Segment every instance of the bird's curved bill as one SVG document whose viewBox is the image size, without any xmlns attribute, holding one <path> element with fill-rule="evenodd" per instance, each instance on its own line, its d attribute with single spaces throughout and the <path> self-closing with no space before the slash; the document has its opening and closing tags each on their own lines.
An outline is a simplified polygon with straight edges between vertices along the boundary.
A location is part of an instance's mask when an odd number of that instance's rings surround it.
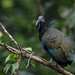
<svg viewBox="0 0 75 75">
<path fill-rule="evenodd" d="M 37 20 L 36 25 L 37 26 L 39 21 L 40 20 Z"/>
</svg>

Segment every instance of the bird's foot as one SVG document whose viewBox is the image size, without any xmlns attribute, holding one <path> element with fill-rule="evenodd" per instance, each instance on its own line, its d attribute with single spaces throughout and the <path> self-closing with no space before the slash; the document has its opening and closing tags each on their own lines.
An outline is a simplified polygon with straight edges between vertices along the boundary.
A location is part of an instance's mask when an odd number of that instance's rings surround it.
<svg viewBox="0 0 75 75">
<path fill-rule="evenodd" d="M 52 60 L 52 57 L 49 62 L 49 63 L 53 64 L 55 62 Z M 59 68 L 57 63 L 54 64 L 57 68 Z"/>
</svg>

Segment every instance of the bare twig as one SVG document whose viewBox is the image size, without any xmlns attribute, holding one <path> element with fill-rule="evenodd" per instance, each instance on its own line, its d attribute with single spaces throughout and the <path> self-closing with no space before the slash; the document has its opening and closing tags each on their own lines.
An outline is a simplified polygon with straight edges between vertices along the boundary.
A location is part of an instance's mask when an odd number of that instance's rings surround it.
<svg viewBox="0 0 75 75">
<path fill-rule="evenodd" d="M 28 64 L 27 62 L 26 68 L 30 67 L 29 66 L 29 63 L 31 58 L 34 53 L 31 53 L 31 55 L 29 59 L 28 60 Z"/>
<path fill-rule="evenodd" d="M 71 74 L 71 73 L 61 68 L 58 68 L 47 61 L 45 59 L 33 55 L 31 56 L 30 54 L 22 52 L 12 47 L 5 44 L 4 43 L 0 43 L 0 46 L 2 46 L 9 50 L 7 50 L 15 54 L 22 54 L 23 59 L 25 57 L 25 58 L 30 58 L 30 60 L 33 60 L 33 61 L 37 62 L 45 66 L 46 66 L 53 69 L 53 70 L 57 71 L 58 73 L 64 74 L 64 75 L 73 75 L 73 74 Z M 30 57 L 31 57 L 31 58 Z"/>
<path fill-rule="evenodd" d="M 45 16 L 45 13 L 44 8 L 40 0 L 36 0 L 40 10 L 41 15 L 44 16 Z"/>
<path fill-rule="evenodd" d="M 2 29 L 9 37 L 12 41 L 18 48 L 18 49 L 22 49 L 21 48 L 19 45 L 9 33 L 1 23 L 0 22 L 0 26 Z"/>
</svg>

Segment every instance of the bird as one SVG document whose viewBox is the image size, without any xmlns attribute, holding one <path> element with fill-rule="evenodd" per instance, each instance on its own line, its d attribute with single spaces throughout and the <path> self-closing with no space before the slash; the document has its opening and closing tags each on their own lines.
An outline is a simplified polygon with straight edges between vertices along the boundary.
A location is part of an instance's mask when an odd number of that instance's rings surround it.
<svg viewBox="0 0 75 75">
<path fill-rule="evenodd" d="M 47 28 L 47 27 L 44 16 L 39 16 L 37 22 L 36 23 L 37 31 L 38 29 L 39 38 L 41 42 L 43 47 L 46 52 L 52 59 L 53 60 L 60 66 L 63 67 L 70 65 L 71 65 L 71 64 L 73 61 L 73 54 L 74 54 L 71 42 L 70 41 L 66 35 L 65 35 L 60 31 L 54 28 Z"/>
</svg>

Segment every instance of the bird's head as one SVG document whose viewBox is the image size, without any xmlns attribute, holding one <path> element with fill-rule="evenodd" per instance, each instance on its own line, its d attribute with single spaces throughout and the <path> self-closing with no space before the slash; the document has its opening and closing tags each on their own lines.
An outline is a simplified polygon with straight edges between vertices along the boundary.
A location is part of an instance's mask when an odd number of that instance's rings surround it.
<svg viewBox="0 0 75 75">
<path fill-rule="evenodd" d="M 36 25 L 39 31 L 41 29 L 45 26 L 45 20 L 43 16 L 39 16 L 37 22 L 36 21 Z"/>
</svg>

